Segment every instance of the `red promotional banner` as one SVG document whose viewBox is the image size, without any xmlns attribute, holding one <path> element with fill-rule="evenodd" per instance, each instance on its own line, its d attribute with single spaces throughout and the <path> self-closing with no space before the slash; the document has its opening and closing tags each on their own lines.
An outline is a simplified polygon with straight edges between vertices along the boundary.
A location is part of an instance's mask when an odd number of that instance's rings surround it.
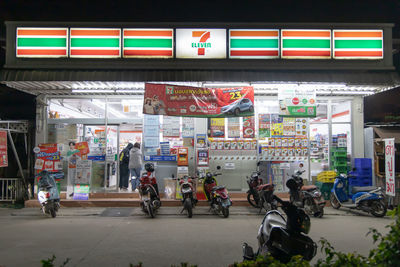
<svg viewBox="0 0 400 267">
<path fill-rule="evenodd" d="M 79 149 L 79 156 L 82 158 L 80 159 L 86 160 L 87 158 L 87 156 L 90 152 L 88 144 L 88 142 L 84 141 L 86 142 L 80 142 L 76 143 L 75 147 L 78 151 Z"/>
<path fill-rule="evenodd" d="M 7 147 L 7 132 L 5 131 L 0 131 L 0 167 L 7 167 L 8 165 Z"/>
<path fill-rule="evenodd" d="M 254 115 L 254 91 L 253 87 L 212 88 L 207 88 L 195 87 L 145 83 L 145 89 L 143 111 L 144 114 L 154 114 L 174 116 L 212 117 L 229 117 L 236 116 L 241 117 Z"/>
<path fill-rule="evenodd" d="M 246 138 L 254 138 L 255 134 L 255 123 L 254 116 L 252 117 L 244 117 L 243 120 L 243 137 Z"/>
<path fill-rule="evenodd" d="M 57 144 L 41 144 L 38 146 L 41 152 L 37 153 L 37 157 L 35 165 L 35 169 L 39 171 L 45 170 L 51 172 L 59 171 L 62 168 L 60 160 L 60 153 L 58 150 Z"/>
</svg>

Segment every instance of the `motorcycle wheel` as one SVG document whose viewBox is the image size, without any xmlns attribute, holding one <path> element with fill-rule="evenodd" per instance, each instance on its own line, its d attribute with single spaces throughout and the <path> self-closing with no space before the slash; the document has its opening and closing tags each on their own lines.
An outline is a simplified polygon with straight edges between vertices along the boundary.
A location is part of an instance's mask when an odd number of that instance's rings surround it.
<svg viewBox="0 0 400 267">
<path fill-rule="evenodd" d="M 155 216 L 153 207 L 151 203 L 148 203 L 147 208 L 148 213 L 151 218 L 154 218 Z"/>
<path fill-rule="evenodd" d="M 372 202 L 371 209 L 371 213 L 376 217 L 382 217 L 386 215 L 387 208 L 382 201 L 376 200 Z"/>
<path fill-rule="evenodd" d="M 51 207 L 49 210 L 50 214 L 52 217 L 53 218 L 57 217 L 56 216 L 56 212 L 54 207 Z"/>
<path fill-rule="evenodd" d="M 335 209 L 339 209 L 341 206 L 338 200 L 334 194 L 332 192 L 330 196 L 330 200 L 331 206 Z"/>
<path fill-rule="evenodd" d="M 311 198 L 307 198 L 305 199 L 304 200 L 303 205 L 305 212 L 309 215 L 314 215 L 313 209 L 314 211 L 314 205 L 315 205 L 312 199 Z"/>
<path fill-rule="evenodd" d="M 322 209 L 319 211 L 314 213 L 314 217 L 318 218 L 322 218 L 324 214 L 324 209 Z"/>
<path fill-rule="evenodd" d="M 192 218 L 193 212 L 192 206 L 192 202 L 190 198 L 186 198 L 184 203 L 184 207 L 187 211 L 189 219 L 190 218 Z"/>
<path fill-rule="evenodd" d="M 247 197 L 247 199 L 250 205 L 256 208 L 258 208 L 258 206 L 257 202 L 254 198 L 254 195 L 252 194 L 248 194 Z"/>
<path fill-rule="evenodd" d="M 229 207 L 223 207 L 222 209 L 222 213 L 224 217 L 225 218 L 229 217 Z"/>
</svg>

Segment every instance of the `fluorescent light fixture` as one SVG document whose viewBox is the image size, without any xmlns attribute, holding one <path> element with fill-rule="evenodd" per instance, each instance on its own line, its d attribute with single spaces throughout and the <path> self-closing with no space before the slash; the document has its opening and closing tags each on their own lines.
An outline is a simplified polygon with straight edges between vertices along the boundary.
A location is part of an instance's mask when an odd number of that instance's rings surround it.
<svg viewBox="0 0 400 267">
<path fill-rule="evenodd" d="M 222 82 L 220 83 L 204 83 L 203 86 L 206 87 L 233 87 L 246 86 L 250 86 L 250 83 L 240 82 L 231 83 L 229 82 Z"/>
<path fill-rule="evenodd" d="M 334 90 L 336 91 L 317 91 L 317 94 L 320 95 L 371 95 L 375 93 L 374 91 L 338 91 Z"/>
<path fill-rule="evenodd" d="M 270 88 L 275 88 L 286 87 L 284 88 L 291 87 L 296 87 L 299 85 L 296 83 L 251 83 L 251 87 L 252 85 L 255 89 Z"/>
<path fill-rule="evenodd" d="M 115 92 L 115 90 L 103 89 L 75 89 L 71 91 L 73 92 L 71 93 L 111 93 Z"/>
<path fill-rule="evenodd" d="M 117 90 L 114 92 L 119 93 L 140 93 L 140 94 L 144 93 L 144 90 Z"/>
</svg>

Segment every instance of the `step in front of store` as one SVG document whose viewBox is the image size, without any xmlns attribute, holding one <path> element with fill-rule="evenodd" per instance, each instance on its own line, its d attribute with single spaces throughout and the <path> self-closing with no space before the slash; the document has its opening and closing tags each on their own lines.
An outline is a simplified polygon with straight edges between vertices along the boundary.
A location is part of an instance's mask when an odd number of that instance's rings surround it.
<svg viewBox="0 0 400 267">
<path fill-rule="evenodd" d="M 61 194 L 61 207 L 139 207 L 140 200 L 138 193 L 91 193 L 89 196 L 89 200 L 79 200 L 65 199 L 65 194 Z M 247 200 L 247 194 L 239 192 L 230 192 L 231 199 L 234 206 L 250 206 Z M 181 200 L 169 199 L 163 198 L 163 193 L 161 196 L 162 206 L 169 207 L 180 206 L 182 205 Z M 25 201 L 25 207 L 30 208 L 36 207 L 40 207 L 40 204 L 37 199 L 32 199 Z M 284 200 L 290 199 L 288 193 L 277 193 L 276 195 Z M 209 206 L 208 202 L 204 200 L 199 200 L 198 206 Z"/>
</svg>

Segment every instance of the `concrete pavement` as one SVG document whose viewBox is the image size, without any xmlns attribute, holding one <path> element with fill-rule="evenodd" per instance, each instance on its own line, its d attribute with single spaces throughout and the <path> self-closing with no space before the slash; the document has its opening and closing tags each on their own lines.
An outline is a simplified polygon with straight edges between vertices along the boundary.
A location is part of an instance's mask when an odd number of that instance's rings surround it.
<svg viewBox="0 0 400 267">
<path fill-rule="evenodd" d="M 182 262 L 188 262 L 200 266 L 225 266 L 241 259 L 241 243 L 246 242 L 256 247 L 256 235 L 263 216 L 258 214 L 256 210 L 249 207 L 231 207 L 231 217 L 226 219 L 210 214 L 206 207 L 196 207 L 193 218 L 189 219 L 184 214 L 180 215 L 178 207 L 162 207 L 158 216 L 154 219 L 147 218 L 138 208 L 65 208 L 60 210 L 57 218 L 53 219 L 42 215 L 39 209 L 0 209 L 0 266 L 40 266 L 40 260 L 56 255 L 56 267 L 67 258 L 72 258 L 66 266 L 129 266 L 129 263 L 144 262 L 144 267 L 153 266 L 168 266 Z M 386 233 L 385 226 L 394 220 L 387 218 L 375 218 L 370 215 L 326 208 L 326 215 L 321 219 L 312 219 L 311 237 L 316 241 L 323 237 L 327 238 L 334 246 L 345 252 L 357 251 L 365 255 L 373 247 L 372 238 L 365 236 L 371 226 Z M 316 259 L 322 256 L 318 252 Z"/>
</svg>

